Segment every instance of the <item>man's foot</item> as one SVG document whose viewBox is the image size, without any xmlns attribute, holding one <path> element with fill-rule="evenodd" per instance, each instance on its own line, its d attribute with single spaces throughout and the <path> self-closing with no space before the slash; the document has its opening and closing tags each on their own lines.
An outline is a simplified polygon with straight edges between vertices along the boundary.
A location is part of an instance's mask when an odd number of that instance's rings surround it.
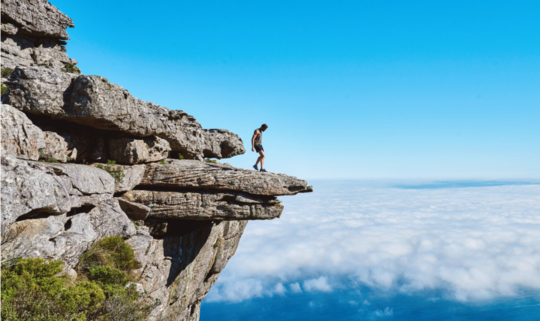
<svg viewBox="0 0 540 321">
<path fill-rule="evenodd" d="M 258 171 L 258 166 L 256 165 L 254 165 L 253 168 Z"/>
<path fill-rule="evenodd" d="M 264 169 L 259 170 L 262 172 L 268 172 Z"/>
</svg>

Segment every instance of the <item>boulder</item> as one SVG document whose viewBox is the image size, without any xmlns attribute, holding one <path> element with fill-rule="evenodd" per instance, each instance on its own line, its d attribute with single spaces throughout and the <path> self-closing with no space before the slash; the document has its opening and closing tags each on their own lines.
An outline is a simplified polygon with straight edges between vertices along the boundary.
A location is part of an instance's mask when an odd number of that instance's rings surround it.
<svg viewBox="0 0 540 321">
<path fill-rule="evenodd" d="M 2 230 L 17 220 L 27 219 L 47 215 L 59 215 L 67 212 L 74 208 L 89 205 L 95 205 L 113 197 L 115 184 L 114 180 L 109 174 L 102 170 L 88 166 L 76 164 L 54 164 L 21 160 L 11 157 L 2 157 L 1 195 L 2 199 L 1 207 L 2 211 Z"/>
<path fill-rule="evenodd" d="M 49 116 L 53 118 L 77 123 L 97 129 L 120 132 L 138 137 L 158 136 L 168 141 L 172 150 L 181 154 L 186 158 L 201 159 L 206 155 L 210 157 L 226 158 L 245 153 L 242 140 L 230 131 L 214 130 L 204 131 L 195 118 L 182 111 L 169 109 L 137 99 L 122 87 L 111 83 L 105 78 L 97 76 L 74 75 L 36 67 L 22 67 L 16 69 L 10 79 L 10 91 L 5 100 L 18 109 L 31 114 Z"/>
<path fill-rule="evenodd" d="M 125 214 L 131 219 L 136 221 L 141 220 L 145 220 L 148 216 L 151 211 L 150 208 L 142 204 L 129 201 L 124 198 L 118 198 L 119 205 Z"/>
<path fill-rule="evenodd" d="M 208 190 L 220 190 L 233 191 L 265 196 L 294 195 L 298 193 L 311 192 L 313 187 L 307 185 L 307 182 L 288 175 L 271 173 L 265 173 L 257 171 L 239 169 L 220 164 L 207 163 L 191 160 L 170 160 L 168 164 L 148 164 L 143 179 L 140 184 L 141 188 L 166 188 L 170 190 L 179 189 L 192 188 Z"/>
<path fill-rule="evenodd" d="M 20 221 L 12 223 L 3 237 L 2 251 L 4 256 L 10 255 L 14 257 L 41 257 L 49 260 L 54 259 L 60 259 L 70 267 L 74 267 L 78 262 L 81 255 L 96 241 L 108 236 L 120 236 L 126 238 L 136 234 L 136 230 L 133 224 L 121 210 L 116 200 L 110 199 L 88 210 L 84 210 L 79 213 L 69 216 L 65 214 L 57 216 L 51 216 Z"/>
<path fill-rule="evenodd" d="M 42 36 L 63 39 L 69 39 L 66 30 L 67 27 L 74 27 L 72 19 L 67 16 L 46 0 L 2 0 L 2 21 L 11 21 L 20 27 L 20 32 L 37 36 Z"/>
<path fill-rule="evenodd" d="M 54 132 L 45 131 L 44 134 L 45 146 L 42 157 L 51 159 L 55 159 L 61 162 L 66 162 L 72 159 L 76 159 L 76 151 L 68 150 L 68 144 L 63 137 Z"/>
<path fill-rule="evenodd" d="M 251 220 L 272 219 L 277 218 L 282 214 L 283 207 L 278 200 L 272 199 L 260 199 L 245 195 L 234 193 L 192 192 L 176 192 L 133 190 L 124 194 L 122 198 L 131 202 L 138 203 L 146 206 L 150 211 L 146 214 L 148 218 L 163 219 L 217 220 L 229 219 L 238 220 Z"/>
<path fill-rule="evenodd" d="M 140 183 L 143 177 L 145 170 L 145 165 L 141 165 L 125 166 L 120 165 L 123 169 L 124 177 L 122 182 L 116 182 L 115 193 L 125 192 L 131 190 Z M 98 164 L 93 164 L 94 166 Z"/>
<path fill-rule="evenodd" d="M 109 141 L 109 152 L 110 158 L 115 160 L 117 163 L 128 164 L 136 164 L 159 161 L 167 158 L 169 153 L 171 150 L 169 143 L 164 139 L 154 136 L 142 139 L 126 138 L 111 138 Z"/>
<path fill-rule="evenodd" d="M 1 129 L 2 133 L 1 146 L 2 155 L 12 155 L 21 158 L 34 160 L 38 160 L 40 156 L 39 150 L 46 147 L 43 133 L 41 129 L 33 124 L 24 113 L 6 104 L 1 104 Z"/>
</svg>

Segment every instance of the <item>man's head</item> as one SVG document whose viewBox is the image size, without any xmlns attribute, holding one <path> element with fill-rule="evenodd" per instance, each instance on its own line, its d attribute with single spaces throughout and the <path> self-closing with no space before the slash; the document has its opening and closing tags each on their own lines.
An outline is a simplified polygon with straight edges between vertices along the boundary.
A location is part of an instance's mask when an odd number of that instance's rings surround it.
<svg viewBox="0 0 540 321">
<path fill-rule="evenodd" d="M 259 128 L 263 131 L 264 131 L 269 127 L 265 124 L 261 124 L 263 125 Z"/>
</svg>

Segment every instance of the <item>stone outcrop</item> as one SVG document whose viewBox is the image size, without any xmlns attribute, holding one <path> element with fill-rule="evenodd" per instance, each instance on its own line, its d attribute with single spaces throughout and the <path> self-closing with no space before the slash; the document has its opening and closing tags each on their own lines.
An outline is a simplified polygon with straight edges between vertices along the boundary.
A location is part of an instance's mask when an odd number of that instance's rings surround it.
<svg viewBox="0 0 540 321">
<path fill-rule="evenodd" d="M 5 101 L 14 107 L 27 113 L 75 123 L 101 130 L 118 132 L 137 137 L 158 136 L 168 141 L 172 150 L 181 154 L 186 158 L 199 159 L 206 157 L 227 158 L 245 153 L 242 141 L 236 134 L 225 130 L 204 130 L 195 118 L 182 111 L 167 109 L 158 105 L 137 99 L 122 87 L 111 83 L 105 78 L 97 76 L 78 76 L 37 67 L 16 68 L 9 81 L 10 92 Z"/>
<path fill-rule="evenodd" d="M 246 153 L 241 138 L 228 130 L 203 128 L 194 117 L 181 110 L 173 110 L 135 98 L 126 90 L 102 77 L 81 75 L 74 66 L 77 62 L 66 55 L 67 27 L 74 27 L 71 19 L 45 0 L 2 0 L 2 30 L 1 65 L 15 70 L 5 82 L 10 88 L 2 98 L 1 113 L 2 140 L 1 175 L 1 211 L 2 257 L 39 257 L 63 260 L 67 277 L 75 280 L 77 276 L 75 269 L 81 256 L 96 242 L 108 236 L 122 236 L 134 250 L 141 269 L 133 271 L 133 276 L 138 279 L 140 291 L 145 291 L 162 302 L 152 312 L 149 320 L 195 321 L 199 319 L 200 304 L 237 248 L 242 234 L 249 220 L 263 220 L 279 218 L 284 208 L 276 196 L 312 192 L 307 182 L 284 174 L 264 173 L 236 168 L 226 164 L 204 162 L 203 158 L 227 158 Z M 117 164 L 104 164 L 109 160 L 115 160 Z"/>
<path fill-rule="evenodd" d="M 1 146 L 1 151 L 2 155 L 15 155 L 21 158 L 34 160 L 38 160 L 40 156 L 39 150 L 45 148 L 45 144 L 44 135 L 41 129 L 32 123 L 25 114 L 8 105 L 2 104 L 1 106 L 1 129 L 2 133 Z"/>
<path fill-rule="evenodd" d="M 2 24 L 2 42 L 1 51 L 2 67 L 14 68 L 18 66 L 40 66 L 56 70 L 64 70 L 67 64 L 75 65 L 77 61 L 69 58 L 65 51 L 65 40 L 69 39 L 66 31 L 66 27 L 74 27 L 72 20 L 46 0 L 2 0 L 2 10 L 1 14 Z"/>
<path fill-rule="evenodd" d="M 231 167 L 226 165 L 207 163 L 195 161 L 186 161 L 172 160 L 167 164 L 151 164 L 147 165 L 143 180 L 139 184 L 148 188 L 161 188 L 176 189 L 181 188 L 212 189 L 224 191 L 239 191 L 255 195 L 268 196 L 293 195 L 304 192 L 308 192 L 312 191 L 311 187 L 307 185 L 307 182 L 284 174 L 264 173 L 251 170 L 245 170 Z"/>
</svg>

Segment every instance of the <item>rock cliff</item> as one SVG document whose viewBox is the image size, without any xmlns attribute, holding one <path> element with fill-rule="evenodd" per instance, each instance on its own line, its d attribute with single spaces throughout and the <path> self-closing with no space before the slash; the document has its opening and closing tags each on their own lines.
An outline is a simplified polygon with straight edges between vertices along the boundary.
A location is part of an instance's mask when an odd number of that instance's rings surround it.
<svg viewBox="0 0 540 321">
<path fill-rule="evenodd" d="M 205 157 L 223 159 L 246 153 L 241 138 L 230 131 L 219 129 L 205 129 L 185 111 L 173 110 L 135 98 L 126 90 L 102 77 L 82 75 L 76 66 L 77 61 L 66 55 L 67 27 L 75 27 L 71 19 L 45 0 L 2 0 L 2 82 L 10 88 L 2 95 L 1 116 L 2 138 L 1 214 L 2 257 L 39 257 L 63 260 L 67 274 L 73 275 L 80 258 L 94 243 L 108 236 L 121 236 L 131 245 L 141 266 L 135 273 L 141 286 L 162 303 L 151 312 L 150 320 L 198 320 L 200 304 L 237 248 L 247 221 L 279 218 L 284 208 L 276 197 L 313 191 L 305 181 L 290 176 L 235 168 L 227 164 L 204 162 Z"/>
</svg>

